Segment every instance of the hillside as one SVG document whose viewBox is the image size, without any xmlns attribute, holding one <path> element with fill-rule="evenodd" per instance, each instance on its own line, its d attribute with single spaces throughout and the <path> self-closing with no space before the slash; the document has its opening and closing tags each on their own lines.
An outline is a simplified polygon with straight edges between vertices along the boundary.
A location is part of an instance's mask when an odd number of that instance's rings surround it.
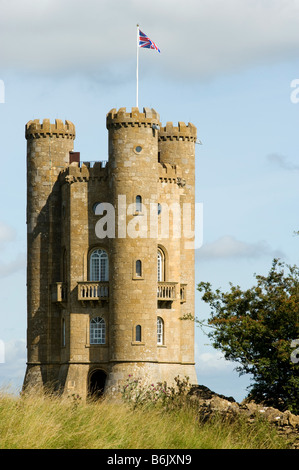
<svg viewBox="0 0 299 470">
<path fill-rule="evenodd" d="M 84 402 L 77 395 L 66 398 L 44 395 L 38 392 L 27 396 L 16 397 L 0 391 L 0 449 L 7 449 L 285 449 L 291 447 L 290 440 L 279 434 L 278 429 L 262 417 L 263 413 L 256 414 L 253 410 L 245 413 L 231 411 L 243 408 L 239 405 L 214 394 L 208 398 L 208 389 L 203 388 L 201 392 L 206 394 L 206 398 L 194 396 L 189 404 L 183 401 L 181 406 L 166 407 L 161 405 L 133 406 L 121 400 L 104 399 L 97 401 Z M 222 413 L 215 412 L 220 409 L 222 403 Z M 227 416 L 234 416 L 234 419 L 227 419 Z M 190 405 L 193 400 L 197 405 Z"/>
</svg>

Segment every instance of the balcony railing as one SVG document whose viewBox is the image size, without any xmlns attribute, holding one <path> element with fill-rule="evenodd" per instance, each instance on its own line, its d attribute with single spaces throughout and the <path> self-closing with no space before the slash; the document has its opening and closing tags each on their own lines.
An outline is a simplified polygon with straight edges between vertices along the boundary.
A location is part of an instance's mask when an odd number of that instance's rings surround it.
<svg viewBox="0 0 299 470">
<path fill-rule="evenodd" d="M 84 282 L 78 282 L 78 301 L 87 301 L 108 300 L 109 298 L 109 282 L 101 282 L 88 281 Z"/>
<path fill-rule="evenodd" d="M 68 301 L 67 300 L 67 286 L 65 283 L 61 282 L 58 282 L 52 285 L 52 302 L 60 303 Z"/>
<path fill-rule="evenodd" d="M 109 300 L 109 282 L 102 282 L 87 281 L 83 282 L 78 282 L 78 301 L 92 301 Z M 162 301 L 174 301 L 177 297 L 177 282 L 158 282 L 157 291 L 157 300 Z M 58 282 L 52 285 L 52 302 L 61 304 L 67 302 L 67 287 L 66 283 Z M 180 284 L 180 303 L 186 302 L 186 284 Z"/>
<path fill-rule="evenodd" d="M 163 301 L 172 301 L 176 300 L 176 282 L 158 282 L 157 293 L 157 299 Z"/>
</svg>

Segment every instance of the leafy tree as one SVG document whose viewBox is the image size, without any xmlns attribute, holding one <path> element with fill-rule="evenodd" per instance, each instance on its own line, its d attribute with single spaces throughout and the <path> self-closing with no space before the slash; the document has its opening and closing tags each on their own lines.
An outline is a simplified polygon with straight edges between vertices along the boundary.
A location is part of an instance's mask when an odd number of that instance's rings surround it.
<svg viewBox="0 0 299 470">
<path fill-rule="evenodd" d="M 202 298 L 211 308 L 211 314 L 207 324 L 211 327 L 208 335 L 212 340 L 213 346 L 224 353 L 225 358 L 239 363 L 236 369 L 240 374 L 251 374 L 253 383 L 250 387 L 250 397 L 256 401 L 282 410 L 289 409 L 294 413 L 299 413 L 299 359 L 297 355 L 299 349 L 293 350 L 299 343 L 299 267 L 286 265 L 275 258 L 267 276 L 255 275 L 257 282 L 252 288 L 242 291 L 238 285 L 234 286 L 230 282 L 230 290 L 222 293 L 218 288 L 214 293 L 209 282 L 201 282 L 198 286 L 198 290 L 203 293 Z M 199 324 L 205 324 L 196 319 Z"/>
</svg>

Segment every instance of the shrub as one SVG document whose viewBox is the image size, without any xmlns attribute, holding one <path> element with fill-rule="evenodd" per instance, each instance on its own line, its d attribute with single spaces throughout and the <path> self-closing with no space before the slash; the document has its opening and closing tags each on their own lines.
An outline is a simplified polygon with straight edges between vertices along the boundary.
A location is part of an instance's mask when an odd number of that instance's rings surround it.
<svg viewBox="0 0 299 470">
<path fill-rule="evenodd" d="M 129 375 L 128 379 L 121 389 L 122 400 L 136 408 L 138 406 L 142 406 L 161 405 L 167 409 L 171 408 L 182 407 L 183 405 L 190 404 L 189 393 L 191 386 L 189 382 L 189 376 L 182 379 L 178 376 L 174 378 L 176 385 L 174 386 L 168 386 L 166 382 L 158 382 L 157 384 L 145 382 L 143 379 L 139 378 L 134 379 L 132 375 Z"/>
</svg>

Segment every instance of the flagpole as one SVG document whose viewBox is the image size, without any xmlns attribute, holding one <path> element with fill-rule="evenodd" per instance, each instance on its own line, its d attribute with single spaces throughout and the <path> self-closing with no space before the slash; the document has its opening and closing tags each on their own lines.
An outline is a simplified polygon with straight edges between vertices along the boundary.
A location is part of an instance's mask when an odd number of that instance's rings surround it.
<svg viewBox="0 0 299 470">
<path fill-rule="evenodd" d="M 139 26 L 137 23 L 137 59 L 136 76 L 136 106 L 138 109 L 138 75 L 139 51 Z"/>
</svg>

